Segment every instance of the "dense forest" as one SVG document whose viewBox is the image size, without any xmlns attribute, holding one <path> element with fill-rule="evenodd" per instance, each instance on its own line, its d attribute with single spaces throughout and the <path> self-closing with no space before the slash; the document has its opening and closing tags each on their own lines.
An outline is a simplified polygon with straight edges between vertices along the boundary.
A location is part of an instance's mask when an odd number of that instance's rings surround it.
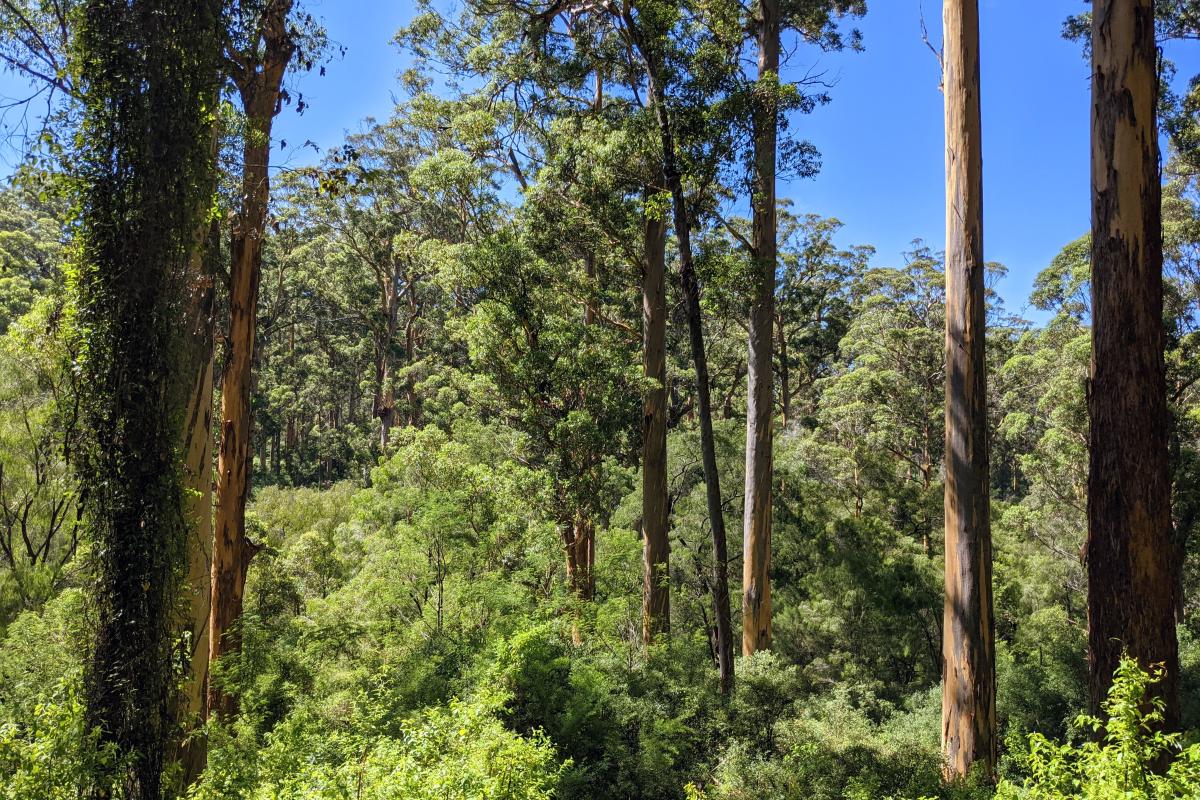
<svg viewBox="0 0 1200 800">
<path fill-rule="evenodd" d="M 847 245 L 838 219 L 800 211 L 783 192 L 819 178 L 820 154 L 803 132 L 838 86 L 796 65 L 803 53 L 864 50 L 861 0 L 421 0 L 394 39 L 410 64 L 394 81 L 395 110 L 303 164 L 280 165 L 279 116 L 305 110 L 304 86 L 319 79 L 341 48 L 304 0 L 0 0 L 0 63 L 28 91 L 21 130 L 5 129 L 21 158 L 0 189 L 0 800 L 302 800 L 676 800 L 1200 798 L 1200 83 L 1163 56 L 1164 42 L 1200 40 L 1197 0 L 1091 0 L 1061 25 L 1091 73 L 1091 217 L 1035 279 L 1028 320 L 995 290 L 1006 267 L 985 260 L 978 0 L 944 0 L 938 57 L 946 127 L 944 252 L 917 240 L 901 262 L 883 267 L 870 242 Z"/>
</svg>

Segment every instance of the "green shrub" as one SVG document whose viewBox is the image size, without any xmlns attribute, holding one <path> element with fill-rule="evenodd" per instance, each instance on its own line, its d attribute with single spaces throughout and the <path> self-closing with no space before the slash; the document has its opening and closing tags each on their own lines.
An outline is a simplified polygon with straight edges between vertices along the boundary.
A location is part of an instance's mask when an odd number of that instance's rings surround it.
<svg viewBox="0 0 1200 800">
<path fill-rule="evenodd" d="M 1147 688 L 1163 677 L 1160 668 L 1148 675 L 1132 659 L 1122 659 L 1104 708 L 1105 720 L 1084 716 L 1079 717 L 1078 726 L 1103 735 L 1079 745 L 1057 744 L 1036 733 L 1029 737 L 1029 749 L 1022 759 L 1030 777 L 1020 785 L 1005 781 L 999 787 L 998 800 L 1065 800 L 1070 797 L 1091 800 L 1163 800 L 1200 797 L 1200 744 L 1181 750 L 1179 733 L 1164 734 L 1154 728 L 1162 719 L 1162 698 L 1148 696 Z M 1161 768 L 1166 761 L 1170 764 L 1165 771 Z"/>
<path fill-rule="evenodd" d="M 99 775 L 114 775 L 118 771 L 105 768 L 111 763 L 112 751 L 98 746 L 97 732 L 86 729 L 82 703 L 78 695 L 78 673 L 73 678 L 63 679 L 51 694 L 42 696 L 32 707 L 31 712 L 21 723 L 0 722 L 0 800 L 73 800 L 104 788 L 108 790 L 107 796 L 117 800 L 121 797 L 120 786 L 97 787 L 94 779 Z"/>
<path fill-rule="evenodd" d="M 302 724 L 283 724 L 268 736 L 265 746 L 256 750 L 252 732 L 245 728 L 234 731 L 214 729 L 208 770 L 189 794 L 190 800 L 476 800 L 550 800 L 567 765 L 558 761 L 551 743 L 539 731 L 523 737 L 505 728 L 498 718 L 506 698 L 495 694 L 484 694 L 467 701 L 451 701 L 448 705 L 431 708 L 406 722 L 399 737 L 372 735 L 369 730 L 341 734 Z"/>
</svg>

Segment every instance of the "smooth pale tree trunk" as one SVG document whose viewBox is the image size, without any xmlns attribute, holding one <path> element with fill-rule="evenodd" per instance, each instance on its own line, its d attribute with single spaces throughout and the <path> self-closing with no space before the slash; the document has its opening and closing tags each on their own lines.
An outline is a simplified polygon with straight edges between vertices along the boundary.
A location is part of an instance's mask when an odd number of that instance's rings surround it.
<svg viewBox="0 0 1200 800">
<path fill-rule="evenodd" d="M 396 278 L 394 271 L 380 269 L 377 275 L 381 291 L 381 310 L 386 321 L 383 333 L 376 345 L 376 371 L 374 409 L 374 414 L 380 421 L 380 452 L 385 455 L 388 453 L 390 432 L 395 420 L 395 392 L 393 384 L 392 349 L 398 323 L 399 305 L 399 295 Z"/>
<path fill-rule="evenodd" d="M 222 381 L 221 436 L 217 482 L 217 505 L 211 574 L 210 667 L 225 654 L 240 651 L 240 632 L 236 629 L 242 615 L 244 588 L 249 564 L 259 547 L 246 537 L 245 514 L 250 485 L 252 430 L 251 407 L 252 369 L 255 351 L 257 306 L 261 274 L 262 246 L 269 200 L 269 163 L 271 126 L 278 107 L 283 76 L 293 50 L 292 35 L 286 27 L 292 0 L 271 0 L 262 15 L 265 56 L 259 64 L 248 56 L 235 78 L 246 115 L 247 132 L 244 140 L 241 209 L 234 224 L 229 289 L 230 321 L 226 339 L 227 359 Z M 209 710 L 225 716 L 236 712 L 236 699 L 210 679 L 208 697 Z"/>
<path fill-rule="evenodd" d="M 747 656 L 771 647 L 771 590 L 769 573 L 771 560 L 773 458 L 773 343 L 774 299 L 777 244 L 776 193 L 777 113 L 774 96 L 761 99 L 755 111 L 753 221 L 754 290 L 748 324 L 747 399 L 743 549 L 742 652 Z M 780 27 L 778 0 L 760 0 L 758 26 L 759 82 L 778 82 Z"/>
<path fill-rule="evenodd" d="M 994 773 L 997 755 L 992 559 L 989 511 L 989 468 L 985 344 L 986 308 L 984 273 L 978 0 L 946 0 L 944 7 L 944 74 L 946 151 L 946 380 L 945 426 L 946 448 L 944 508 L 945 512 L 945 597 L 944 602 L 942 744 L 945 772 L 952 777 L 965 776 L 977 763 L 990 778 Z"/>
<path fill-rule="evenodd" d="M 791 408 L 791 387 L 786 334 L 782 316 L 777 313 L 776 318 L 776 332 L 778 345 L 781 412 L 781 423 L 785 428 L 792 419 Z"/>
<path fill-rule="evenodd" d="M 643 642 L 649 644 L 656 635 L 669 630 L 670 618 L 667 455 L 667 406 L 665 257 L 667 220 L 647 216 L 644 222 L 644 255 L 642 288 L 643 310 L 643 374 L 650 384 L 645 390 L 643 399 L 642 502 L 643 554 Z"/>
<path fill-rule="evenodd" d="M 726 531 L 724 521 L 712 423 L 710 380 L 705 349 L 702 314 L 690 236 L 690 220 L 677 162 L 674 136 L 670 116 L 667 110 L 658 55 L 653 46 L 645 41 L 630 9 L 625 7 L 622 17 L 627 30 L 646 67 L 648 88 L 660 135 L 663 178 L 672 197 L 673 222 L 679 254 L 679 270 L 694 368 L 707 506 L 713 541 L 713 592 L 720 688 L 723 693 L 731 691 L 733 680 L 732 635 L 729 602 Z"/>
<path fill-rule="evenodd" d="M 1159 663 L 1167 670 L 1165 679 L 1150 689 L 1166 703 L 1162 728 L 1173 729 L 1179 725 L 1179 666 L 1173 598 L 1178 566 L 1171 528 L 1167 406 L 1165 385 L 1159 156 L 1156 111 L 1158 86 L 1153 0 L 1094 0 L 1092 34 L 1092 356 L 1088 406 L 1090 419 L 1087 548 L 1090 687 L 1093 707 L 1099 708 L 1111 685 L 1114 671 L 1124 650 L 1144 667 Z"/>
</svg>

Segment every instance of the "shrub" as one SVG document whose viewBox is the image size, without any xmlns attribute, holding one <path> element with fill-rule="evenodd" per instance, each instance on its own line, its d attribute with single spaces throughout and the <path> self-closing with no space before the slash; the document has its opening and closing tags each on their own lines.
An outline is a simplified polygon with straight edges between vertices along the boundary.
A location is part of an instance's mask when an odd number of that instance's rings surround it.
<svg viewBox="0 0 1200 800">
<path fill-rule="evenodd" d="M 106 769 L 113 756 L 111 749 L 99 747 L 97 732 L 87 729 L 84 722 L 83 705 L 78 696 L 78 673 L 72 678 L 63 679 L 51 694 L 42 696 L 33 706 L 30 714 L 21 724 L 10 722 L 0 723 L 0 800 L 74 800 L 85 795 L 92 796 L 104 789 L 104 795 L 117 800 L 122 796 L 119 785 L 104 787 L 95 786 L 95 777 L 101 775 L 116 775 L 119 771 Z"/>
<path fill-rule="evenodd" d="M 1036 733 L 1029 737 L 1028 752 L 1022 759 L 1030 776 L 1020 785 L 1005 781 L 999 787 L 998 800 L 1066 800 L 1073 797 L 1094 800 L 1165 800 L 1200 797 L 1200 744 L 1181 750 L 1179 733 L 1161 733 L 1154 726 L 1164 718 L 1162 698 L 1147 696 L 1147 688 L 1162 678 L 1161 668 L 1147 674 L 1133 660 L 1126 658 L 1120 664 L 1103 710 L 1107 720 L 1086 716 L 1079 717 L 1078 727 L 1102 735 L 1081 745 L 1057 744 Z M 1169 767 L 1163 771 L 1162 765 L 1169 762 Z"/>
</svg>

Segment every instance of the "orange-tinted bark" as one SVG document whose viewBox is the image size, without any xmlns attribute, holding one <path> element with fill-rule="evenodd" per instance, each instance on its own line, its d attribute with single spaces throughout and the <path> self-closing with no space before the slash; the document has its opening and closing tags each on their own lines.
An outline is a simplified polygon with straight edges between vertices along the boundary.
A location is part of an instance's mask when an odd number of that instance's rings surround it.
<svg viewBox="0 0 1200 800">
<path fill-rule="evenodd" d="M 244 139 L 241 207 L 234 224 L 229 285 L 230 320 L 226 338 L 227 358 L 222 377 L 221 432 L 217 482 L 217 506 L 212 563 L 210 631 L 210 666 L 224 654 L 240 650 L 240 636 L 237 628 L 242 612 L 246 573 L 258 546 L 246 538 L 245 513 L 251 482 L 252 417 L 250 404 L 263 240 L 269 201 L 269 163 L 271 124 L 279 109 L 282 79 L 295 46 L 287 22 L 292 0 L 269 0 L 263 12 L 261 58 L 257 43 L 234 59 L 239 65 L 234 76 L 246 116 L 247 129 Z M 236 711 L 235 699 L 210 680 L 209 711 L 227 715 Z"/>
<path fill-rule="evenodd" d="M 943 641 L 942 749 L 947 776 L 963 777 L 978 763 L 988 776 L 994 775 L 997 756 L 994 637 L 985 346 L 986 305 L 984 275 L 978 13 L 977 0 L 946 0 L 944 7 L 944 71 L 947 199 L 946 293 L 945 516 L 945 587 Z"/>
</svg>

